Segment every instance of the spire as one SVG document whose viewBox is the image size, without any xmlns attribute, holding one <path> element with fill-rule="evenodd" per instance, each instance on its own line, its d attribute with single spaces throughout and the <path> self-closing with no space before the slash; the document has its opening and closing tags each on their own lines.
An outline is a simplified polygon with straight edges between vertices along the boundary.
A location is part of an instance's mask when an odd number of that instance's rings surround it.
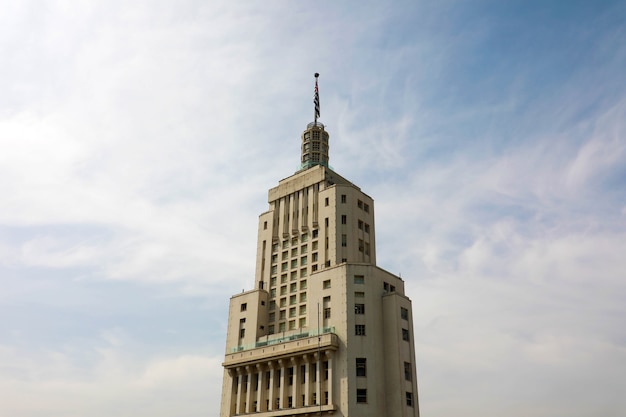
<svg viewBox="0 0 626 417">
<path fill-rule="evenodd" d="M 301 158 L 300 170 L 304 170 L 316 165 L 320 165 L 328 167 L 329 155 L 329 135 L 324 129 L 324 125 L 316 120 L 320 117 L 320 107 L 318 83 L 319 73 L 315 73 L 314 106 L 314 121 L 308 124 L 306 130 L 302 133 Z"/>
</svg>

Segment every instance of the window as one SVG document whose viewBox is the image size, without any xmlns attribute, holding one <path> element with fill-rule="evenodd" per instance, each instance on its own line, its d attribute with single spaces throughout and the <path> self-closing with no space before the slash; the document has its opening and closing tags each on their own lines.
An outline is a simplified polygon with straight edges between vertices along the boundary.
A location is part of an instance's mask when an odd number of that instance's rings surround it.
<svg viewBox="0 0 626 417">
<path fill-rule="evenodd" d="M 273 254 L 271 258 L 271 262 L 274 263 L 276 263 L 278 259 L 278 255 L 277 254 Z M 275 272 L 274 268 L 273 271 Z"/>
<path fill-rule="evenodd" d="M 307 282 L 306 280 L 302 280 L 301 282 L 300 280 L 300 290 L 305 290 L 307 287 Z"/>
<path fill-rule="evenodd" d="M 312 231 L 312 238 L 314 239 L 318 237 L 318 230 L 316 229 Z"/>
<path fill-rule="evenodd" d="M 358 250 L 361 252 L 365 251 L 364 250 L 364 241 L 362 239 L 358 239 Z"/>
<path fill-rule="evenodd" d="M 365 232 L 369 234 L 370 230 L 370 228 L 369 224 L 364 224 L 364 228 Z"/>
<path fill-rule="evenodd" d="M 281 258 L 282 260 L 286 260 L 288 257 L 288 251 L 283 251 L 282 254 Z"/>
<path fill-rule="evenodd" d="M 302 315 L 306 314 L 306 305 L 301 305 L 299 309 L 299 314 Z"/>
<path fill-rule="evenodd" d="M 290 308 L 289 313 L 289 317 L 292 318 L 296 316 L 296 309 L 297 308 L 294 307 Z"/>
<path fill-rule="evenodd" d="M 264 222 L 264 227 L 263 227 L 265 231 L 267 228 L 267 221 Z"/>
<path fill-rule="evenodd" d="M 402 329 L 402 339 L 405 341 L 409 341 L 410 339 L 409 334 L 409 330 L 405 329 Z"/>
<path fill-rule="evenodd" d="M 329 199 L 327 196 L 325 199 L 325 206 L 329 206 Z"/>
<path fill-rule="evenodd" d="M 296 296 L 297 295 L 294 295 L 290 296 L 290 305 L 292 305 L 296 304 L 297 301 Z"/>
<path fill-rule="evenodd" d="M 355 275 L 354 278 L 354 284 L 364 284 L 364 276 L 362 275 Z"/>
<path fill-rule="evenodd" d="M 273 312 L 269 314 L 269 320 L 270 322 L 274 322 L 275 320 L 275 312 Z"/>
<path fill-rule="evenodd" d="M 359 377 L 366 377 L 366 358 L 356 358 L 356 376 Z"/>
<path fill-rule="evenodd" d="M 365 308 L 364 304 L 355 304 L 355 314 L 365 314 Z"/>
<path fill-rule="evenodd" d="M 347 224 L 347 215 L 341 215 L 341 224 L 345 224 L 343 225 Z"/>
<path fill-rule="evenodd" d="M 293 398 L 292 396 L 288 396 L 288 408 L 292 408 L 293 406 Z M 292 383 L 289 384 L 292 385 Z M 291 376 L 290 378 L 292 378 Z M 291 379 L 290 380 L 291 382 Z"/>
<path fill-rule="evenodd" d="M 300 277 L 306 277 L 307 275 L 307 270 L 308 269 L 304 268 L 300 270 Z"/>
<path fill-rule="evenodd" d="M 240 338 L 244 338 L 245 336 L 245 329 L 240 329 Z"/>
<path fill-rule="evenodd" d="M 329 218 L 325 218 L 325 227 L 329 227 Z"/>
<path fill-rule="evenodd" d="M 329 364 L 328 360 L 323 362 L 324 376 L 324 380 L 328 380 L 329 372 L 328 374 Z"/>
<path fill-rule="evenodd" d="M 282 272 L 287 271 L 288 267 L 288 263 L 287 262 L 283 262 L 281 265 L 281 270 Z"/>
<path fill-rule="evenodd" d="M 241 306 L 240 311 L 247 311 L 247 303 L 242 303 Z"/>
<path fill-rule="evenodd" d="M 285 323 L 283 322 L 279 324 L 279 332 L 284 332 L 285 330 Z"/>
<path fill-rule="evenodd" d="M 316 252 L 317 253 L 313 253 L 312 256 L 312 260 L 313 262 L 317 262 L 318 260 L 318 253 Z"/>
<path fill-rule="evenodd" d="M 364 210 L 365 212 L 369 212 L 369 205 L 364 203 Z"/>
<path fill-rule="evenodd" d="M 289 244 L 290 243 L 286 240 L 284 241 L 283 241 L 282 245 L 283 249 L 284 249 L 288 248 Z"/>
<path fill-rule="evenodd" d="M 302 257 L 300 261 L 300 265 L 303 266 L 307 265 L 307 256 L 303 256 L 305 257 Z"/>
<path fill-rule="evenodd" d="M 327 280 L 323 281 L 323 288 L 326 289 L 331 288 L 331 280 Z"/>
<path fill-rule="evenodd" d="M 270 280 L 270 287 L 272 287 L 276 286 L 277 282 L 277 281 L 276 277 L 272 277 Z"/>
<path fill-rule="evenodd" d="M 356 395 L 357 403 L 367 403 L 367 389 L 357 389 Z"/>
<path fill-rule="evenodd" d="M 290 285 L 290 292 L 292 292 L 292 293 L 297 291 L 297 282 L 296 284 L 295 282 Z"/>
<path fill-rule="evenodd" d="M 293 259 L 291 262 L 291 268 L 296 268 L 298 265 L 298 261 L 297 259 Z"/>
<path fill-rule="evenodd" d="M 246 318 L 241 318 L 240 320 L 240 324 L 244 324 L 246 322 Z"/>
<path fill-rule="evenodd" d="M 301 242 L 305 242 L 308 241 L 308 234 L 302 234 L 301 237 Z"/>
<path fill-rule="evenodd" d="M 355 335 L 364 336 L 365 334 L 365 325 L 357 325 L 359 324 L 355 325 Z"/>
<path fill-rule="evenodd" d="M 281 298 L 280 301 L 280 307 L 285 307 L 286 305 L 286 298 Z"/>
<path fill-rule="evenodd" d="M 306 244 L 302 246 L 301 249 L 301 254 L 307 253 L 308 247 Z"/>
<path fill-rule="evenodd" d="M 368 255 L 370 254 L 370 244 L 366 242 L 365 243 L 365 254 Z"/>
<path fill-rule="evenodd" d="M 408 320 L 408 310 L 405 308 L 401 307 L 401 318 L 404 320 Z"/>
<path fill-rule="evenodd" d="M 411 364 L 408 362 L 404 362 L 404 370 L 405 380 L 410 381 L 412 380 L 412 375 Z"/>
<path fill-rule="evenodd" d="M 291 251 L 291 256 L 293 257 L 298 255 L 298 248 L 293 248 Z"/>
<path fill-rule="evenodd" d="M 413 407 L 413 400 L 412 393 L 410 392 L 406 392 L 406 405 L 410 407 Z"/>
<path fill-rule="evenodd" d="M 300 302 L 306 302 L 307 298 L 307 293 L 305 292 L 301 293 L 300 294 Z"/>
<path fill-rule="evenodd" d="M 358 208 L 361 209 L 363 208 L 363 202 L 360 200 L 358 200 L 357 203 Z"/>
<path fill-rule="evenodd" d="M 279 318 L 280 320 L 284 320 L 286 317 L 286 310 L 280 310 L 279 314 Z"/>
<path fill-rule="evenodd" d="M 270 325 L 269 327 L 268 325 L 268 334 L 270 334 L 270 335 L 275 333 L 275 329 L 274 325 Z"/>
<path fill-rule="evenodd" d="M 329 307 L 325 308 L 324 309 L 324 319 L 329 319 L 331 316 L 331 308 Z"/>
<path fill-rule="evenodd" d="M 287 291 L 287 286 L 285 285 L 283 286 L 281 286 L 280 291 L 280 295 L 286 295 Z"/>
<path fill-rule="evenodd" d="M 358 229 L 363 230 L 363 221 L 359 220 L 358 221 Z"/>
<path fill-rule="evenodd" d="M 347 236 L 346 234 L 342 234 L 342 241 L 341 243 L 342 247 L 346 247 L 347 245 Z"/>
<path fill-rule="evenodd" d="M 295 368 L 291 367 L 289 368 L 288 369 L 288 385 L 293 385 L 293 381 L 294 369 Z M 289 397 L 290 403 L 290 408 L 291 406 L 291 398 L 293 397 Z"/>
<path fill-rule="evenodd" d="M 354 294 L 355 298 L 364 298 L 364 292 L 355 292 Z"/>
<path fill-rule="evenodd" d="M 290 275 L 290 280 L 292 280 L 292 281 L 297 279 L 297 271 L 292 271 Z"/>
<path fill-rule="evenodd" d="M 345 194 L 342 194 L 341 197 L 341 203 L 345 203 L 347 202 L 347 198 Z"/>
<path fill-rule="evenodd" d="M 272 252 L 276 252 L 278 251 L 278 247 L 279 247 L 278 243 L 274 243 L 272 246 Z"/>
<path fill-rule="evenodd" d="M 276 307 L 276 302 L 273 300 L 271 300 L 269 305 L 269 309 L 272 310 L 274 310 Z"/>
<path fill-rule="evenodd" d="M 304 317 L 299 319 L 299 327 L 302 328 L 306 327 L 306 317 L 305 319 Z"/>
<path fill-rule="evenodd" d="M 289 330 L 294 330 L 296 328 L 296 324 L 295 320 L 290 320 L 289 323 Z"/>
</svg>

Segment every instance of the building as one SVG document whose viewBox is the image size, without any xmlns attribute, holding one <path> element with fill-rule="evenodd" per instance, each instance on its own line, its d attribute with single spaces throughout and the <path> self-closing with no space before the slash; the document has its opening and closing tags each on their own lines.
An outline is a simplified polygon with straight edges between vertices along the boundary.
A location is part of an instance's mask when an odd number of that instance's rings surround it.
<svg viewBox="0 0 626 417">
<path fill-rule="evenodd" d="M 233 296 L 230 300 L 220 417 L 251 414 L 258 416 L 312 416 L 324 414 L 340 417 L 419 417 L 411 300 L 404 295 L 404 280 L 376 266 L 374 201 L 357 186 L 329 168 L 329 134 L 318 120 L 319 102 L 316 73 L 315 96 L 315 118 L 301 135 L 301 169 L 269 190 L 269 210 L 259 216 L 257 256 L 254 289 Z"/>
</svg>

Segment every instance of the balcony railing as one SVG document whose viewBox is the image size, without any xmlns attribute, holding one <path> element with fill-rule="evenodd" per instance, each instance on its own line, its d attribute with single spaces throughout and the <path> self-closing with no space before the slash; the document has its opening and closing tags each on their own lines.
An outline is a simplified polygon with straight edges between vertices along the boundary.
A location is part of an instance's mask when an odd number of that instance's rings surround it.
<svg viewBox="0 0 626 417">
<path fill-rule="evenodd" d="M 282 343 L 304 338 L 315 336 L 322 334 L 333 333 L 335 332 L 335 327 L 326 327 L 318 329 L 313 329 L 305 331 L 285 332 L 275 334 L 262 337 L 253 344 L 243 345 L 229 349 L 229 353 L 234 353 L 238 352 Z"/>
</svg>

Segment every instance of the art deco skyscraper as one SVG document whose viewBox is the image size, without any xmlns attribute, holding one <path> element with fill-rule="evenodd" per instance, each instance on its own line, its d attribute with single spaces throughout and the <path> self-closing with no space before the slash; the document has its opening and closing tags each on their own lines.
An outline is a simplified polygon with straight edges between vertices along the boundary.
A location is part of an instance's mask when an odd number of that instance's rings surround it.
<svg viewBox="0 0 626 417">
<path fill-rule="evenodd" d="M 312 416 L 324 414 L 340 417 L 419 417 L 411 300 L 404 295 L 404 280 L 376 266 L 374 201 L 358 187 L 329 168 L 329 134 L 317 119 L 319 115 L 318 74 L 315 74 L 315 116 L 301 135 L 301 169 L 269 190 L 269 209 L 259 217 L 255 289 L 232 296 L 230 302 L 220 417 L 251 414 L 258 416 Z"/>
</svg>

